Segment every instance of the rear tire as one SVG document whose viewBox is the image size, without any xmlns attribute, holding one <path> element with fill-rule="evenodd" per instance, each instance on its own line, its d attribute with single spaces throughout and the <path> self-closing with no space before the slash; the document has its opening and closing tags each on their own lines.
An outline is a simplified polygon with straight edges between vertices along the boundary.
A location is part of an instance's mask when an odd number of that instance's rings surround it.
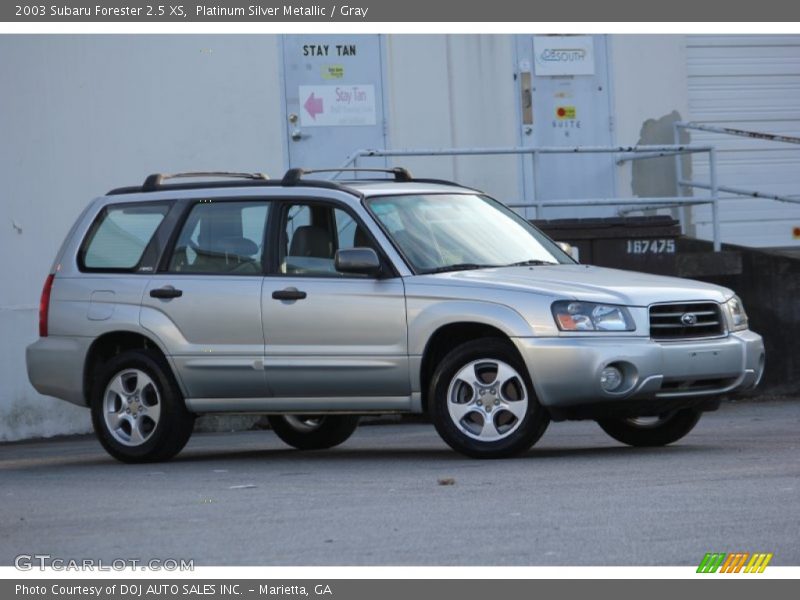
<svg viewBox="0 0 800 600">
<path fill-rule="evenodd" d="M 125 351 L 112 358 L 101 367 L 91 387 L 90 404 L 93 426 L 100 443 L 110 455 L 121 462 L 138 463 L 166 461 L 178 454 L 188 442 L 193 430 L 195 415 L 188 411 L 179 388 L 164 358 L 156 352 L 142 349 Z"/>
<path fill-rule="evenodd" d="M 498 338 L 484 338 L 462 344 L 447 354 L 437 367 L 431 382 L 428 399 L 431 417 L 440 436 L 454 450 L 474 458 L 503 458 L 518 455 L 528 450 L 543 434 L 549 423 L 549 416 L 536 397 L 528 371 L 515 348 L 509 341 Z"/>
<path fill-rule="evenodd" d="M 602 419 L 597 421 L 601 428 L 614 439 L 628 445 L 636 447 L 655 447 L 668 445 L 683 438 L 695 427 L 701 416 L 702 412 L 696 409 L 689 408 L 679 410 L 652 418 L 648 417 L 638 417 L 623 419 Z"/>
<path fill-rule="evenodd" d="M 277 415 L 267 417 L 271 427 L 279 438 L 288 445 L 300 450 L 312 450 L 327 449 L 342 444 L 355 432 L 359 422 L 359 415 L 321 415 L 317 416 L 301 415 Z"/>
</svg>

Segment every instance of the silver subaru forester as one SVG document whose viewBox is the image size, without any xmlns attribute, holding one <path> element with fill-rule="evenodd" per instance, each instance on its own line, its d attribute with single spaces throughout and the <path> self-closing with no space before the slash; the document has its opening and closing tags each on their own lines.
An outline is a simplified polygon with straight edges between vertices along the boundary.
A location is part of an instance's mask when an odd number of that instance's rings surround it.
<svg viewBox="0 0 800 600">
<path fill-rule="evenodd" d="M 750 330 L 743 305 L 731 290 L 706 283 L 582 265 L 516 213 L 478 191 L 447 182 L 415 179 L 398 167 L 379 179 L 340 181 L 307 178 L 311 171 L 292 169 L 278 182 L 259 174 L 203 173 L 152 175 L 140 186 L 116 189 L 90 203 L 69 232 L 46 280 L 40 304 L 40 339 L 27 348 L 28 377 L 39 392 L 90 408 L 98 439 L 111 455 L 125 462 L 163 461 L 179 453 L 190 437 L 196 415 L 215 413 L 264 413 L 280 439 L 299 449 L 329 448 L 345 441 L 354 432 L 361 414 L 428 413 L 441 437 L 455 450 L 477 458 L 507 457 L 526 451 L 541 437 L 550 420 L 595 419 L 612 438 L 634 446 L 661 446 L 682 438 L 695 426 L 702 411 L 716 409 L 721 394 L 754 388 L 763 374 L 765 355 L 761 337 Z"/>
</svg>

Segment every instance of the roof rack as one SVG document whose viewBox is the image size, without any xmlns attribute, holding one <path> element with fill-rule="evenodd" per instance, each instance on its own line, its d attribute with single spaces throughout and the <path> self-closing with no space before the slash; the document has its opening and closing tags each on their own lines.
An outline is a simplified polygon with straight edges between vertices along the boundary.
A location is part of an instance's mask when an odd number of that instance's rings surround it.
<svg viewBox="0 0 800 600">
<path fill-rule="evenodd" d="M 398 167 L 392 168 L 346 168 L 324 169 L 311 169 L 293 168 L 288 170 L 285 174 L 282 180 L 282 185 L 290 186 L 295 185 L 301 181 L 304 175 L 319 173 L 361 172 L 374 172 L 385 173 L 394 175 L 394 180 L 398 182 L 408 182 L 413 181 L 411 174 L 407 169 Z"/>
<path fill-rule="evenodd" d="M 148 176 L 142 186 L 141 191 L 146 192 L 154 191 L 160 188 L 165 181 L 170 179 L 187 178 L 230 178 L 256 180 L 270 180 L 266 174 L 260 173 L 229 172 L 223 171 L 207 171 L 205 172 L 187 172 L 171 174 L 156 173 Z"/>
</svg>

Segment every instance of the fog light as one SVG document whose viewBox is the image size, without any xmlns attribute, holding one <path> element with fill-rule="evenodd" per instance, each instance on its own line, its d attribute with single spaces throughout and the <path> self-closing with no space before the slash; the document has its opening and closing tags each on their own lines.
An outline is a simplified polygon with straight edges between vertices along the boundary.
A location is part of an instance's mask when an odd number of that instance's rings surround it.
<svg viewBox="0 0 800 600">
<path fill-rule="evenodd" d="M 622 385 L 623 379 L 621 371 L 617 368 L 612 366 L 608 366 L 602 370 L 600 377 L 600 384 L 602 389 L 607 392 L 612 392 L 618 389 Z"/>
</svg>

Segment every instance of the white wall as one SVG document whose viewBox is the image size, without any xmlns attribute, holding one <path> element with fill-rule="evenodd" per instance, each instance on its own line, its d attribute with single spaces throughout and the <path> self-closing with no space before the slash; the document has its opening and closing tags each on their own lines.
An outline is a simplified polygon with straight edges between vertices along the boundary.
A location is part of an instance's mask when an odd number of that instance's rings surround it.
<svg viewBox="0 0 800 600">
<path fill-rule="evenodd" d="M 394 149 L 517 145 L 517 115 L 520 110 L 514 88 L 513 35 L 400 35 L 387 38 L 390 145 Z M 608 35 L 615 145 L 633 145 L 638 143 L 645 121 L 659 119 L 676 111 L 685 119 L 688 113 L 687 73 L 685 35 Z M 451 179 L 481 188 L 506 201 L 517 201 L 519 159 L 515 157 L 462 158 L 401 158 L 413 171 Z M 617 168 L 617 189 L 621 196 L 633 196 L 631 163 Z"/>
<path fill-rule="evenodd" d="M 650 119 L 660 119 L 676 110 L 684 120 L 688 114 L 688 98 L 685 35 L 609 35 L 610 46 L 609 59 L 613 98 L 613 113 L 615 121 L 615 139 L 617 145 L 633 145 L 639 142 L 643 124 Z M 618 192 L 620 196 L 632 196 L 632 181 L 631 163 L 629 162 L 618 168 Z"/>
<path fill-rule="evenodd" d="M 689 119 L 714 126 L 793 136 L 800 134 L 800 35 L 692 35 L 686 36 L 689 108 Z M 800 189 L 800 147 L 790 144 L 692 130 L 691 138 L 694 143 L 715 146 L 717 150 L 717 174 L 721 185 L 786 196 L 796 195 Z M 800 236 L 795 236 L 795 228 L 800 226 L 800 205 L 749 197 L 722 194 L 720 217 L 720 233 L 723 242 L 759 247 L 800 246 Z M 708 239 L 713 238 L 713 220 L 710 206 L 696 207 L 694 214 L 695 235 Z M 697 154 L 693 161 L 695 181 L 710 182 L 710 168 L 707 154 Z M 706 191 L 698 190 L 696 196 L 707 195 Z"/>
<path fill-rule="evenodd" d="M 397 35 L 388 37 L 389 138 L 392 149 L 516 146 L 516 106 L 513 77 L 513 37 L 496 35 Z M 408 166 L 415 175 L 449 179 L 484 190 L 502 200 L 515 201 L 518 190 L 518 157 L 483 157 L 427 158 L 402 158 L 395 161 Z"/>
<path fill-rule="evenodd" d="M 77 215 L 90 199 L 116 186 L 140 183 L 148 172 L 214 169 L 249 170 L 283 173 L 283 145 L 276 36 L 0 36 L 0 182 L 0 336 L 0 440 L 89 430 L 88 411 L 37 395 L 27 382 L 23 348 L 37 337 L 37 305 L 41 286 L 60 243 Z"/>
</svg>

